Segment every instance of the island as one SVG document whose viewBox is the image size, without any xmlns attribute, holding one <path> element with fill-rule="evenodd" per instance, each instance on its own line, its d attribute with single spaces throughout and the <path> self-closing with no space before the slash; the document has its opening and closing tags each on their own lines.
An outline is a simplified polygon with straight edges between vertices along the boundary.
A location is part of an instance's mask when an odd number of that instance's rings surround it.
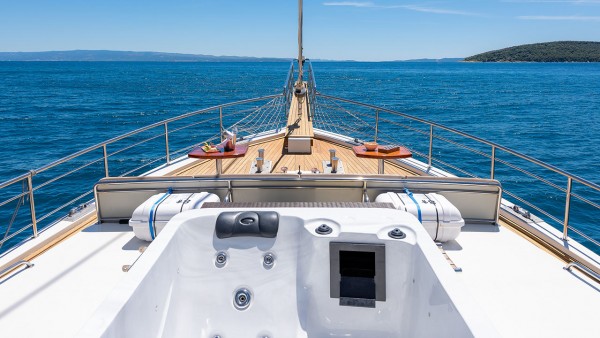
<svg viewBox="0 0 600 338">
<path fill-rule="evenodd" d="M 511 47 L 479 54 L 465 58 L 464 61 L 469 62 L 600 62 L 600 42 L 580 41 L 559 41 L 552 42 L 529 44 Z"/>
</svg>

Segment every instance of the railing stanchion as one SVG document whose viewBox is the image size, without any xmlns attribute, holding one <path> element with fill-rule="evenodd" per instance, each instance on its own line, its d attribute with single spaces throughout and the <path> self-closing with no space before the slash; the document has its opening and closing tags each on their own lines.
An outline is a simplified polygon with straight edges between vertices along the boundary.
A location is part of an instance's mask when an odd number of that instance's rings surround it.
<svg viewBox="0 0 600 338">
<path fill-rule="evenodd" d="M 375 127 L 375 131 L 374 142 L 377 142 L 378 135 L 378 131 L 379 115 L 379 110 L 376 110 L 375 114 L 376 116 Z"/>
<path fill-rule="evenodd" d="M 108 157 L 107 154 L 107 145 L 105 144 L 103 144 L 103 153 L 104 161 L 105 177 L 109 177 Z"/>
<path fill-rule="evenodd" d="M 432 157 L 433 139 L 433 126 L 434 125 L 430 124 L 430 128 L 429 143 L 428 163 L 428 166 L 431 167 L 432 165 Z"/>
<path fill-rule="evenodd" d="M 220 130 L 220 137 L 221 143 L 224 139 L 223 138 L 223 133 L 224 129 L 223 124 L 223 114 L 222 107 L 219 107 L 219 112 Z"/>
<path fill-rule="evenodd" d="M 563 240 L 567 240 L 568 232 L 569 221 L 570 205 L 571 196 L 572 184 L 572 178 L 568 176 L 567 187 L 566 197 L 565 208 L 565 212 L 563 230 Z"/>
<path fill-rule="evenodd" d="M 496 147 L 494 146 L 492 146 L 491 161 L 491 165 L 490 178 L 493 179 L 495 178 L 495 165 L 496 151 Z"/>
<path fill-rule="evenodd" d="M 33 191 L 32 177 L 34 173 L 35 172 L 31 171 L 30 172 L 27 178 L 28 189 L 29 193 L 30 209 L 33 233 L 33 237 L 38 237 L 37 222 L 35 210 L 35 207 Z"/>
<path fill-rule="evenodd" d="M 170 160 L 169 141 L 168 126 L 167 122 L 164 123 L 165 137 L 165 141 L 166 159 L 166 163 L 169 164 L 170 164 Z"/>
</svg>

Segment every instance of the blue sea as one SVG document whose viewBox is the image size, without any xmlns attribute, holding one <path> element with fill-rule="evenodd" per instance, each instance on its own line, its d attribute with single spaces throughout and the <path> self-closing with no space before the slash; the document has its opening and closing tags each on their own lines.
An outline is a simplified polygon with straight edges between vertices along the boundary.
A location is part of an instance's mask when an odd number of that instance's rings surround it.
<svg viewBox="0 0 600 338">
<path fill-rule="evenodd" d="M 568 63 L 552 64 L 518 63 L 481 64 L 475 63 L 408 63 L 314 62 L 313 66 L 318 92 L 381 106 L 442 124 L 506 146 L 556 166 L 590 181 L 600 184 L 600 156 L 597 150 L 600 144 L 600 63 Z M 0 182 L 37 168 L 99 142 L 161 120 L 195 110 L 242 99 L 281 93 L 289 63 L 146 63 L 108 62 L 0 62 Z M 563 220 L 565 193 L 551 186 L 566 187 L 566 178 L 536 167 L 517 158 L 498 152 L 500 159 L 547 179 L 547 184 L 501 163 L 497 164 L 496 175 L 506 190 L 548 211 L 550 216 Z M 42 228 L 91 195 L 69 204 L 82 191 L 89 190 L 104 173 L 101 161 L 35 191 L 37 217 L 66 204 L 64 208 L 39 223 Z M 490 159 L 461 150 L 440 139 L 434 141 L 434 153 L 437 158 L 475 175 L 489 177 Z M 597 223 L 600 211 L 574 197 L 571 212 L 571 225 L 599 241 L 600 233 Z M 26 224 L 29 204 L 25 199 L 15 213 L 18 200 L 0 208 L 0 238 L 17 230 L 19 224 Z M 424 153 L 428 151 L 428 138 L 407 129 L 383 125 L 382 133 L 391 133 L 404 140 L 404 144 Z M 100 151 L 34 177 L 34 186 L 39 186 L 50 179 L 101 157 Z M 119 170 L 140 153 L 139 149 L 111 156 L 111 170 Z M 205 135 L 199 128 L 173 138 L 173 145 L 188 145 L 191 140 L 199 142 Z M 576 182 L 572 191 L 600 205 L 600 195 Z M 21 184 L 0 191 L 0 203 L 23 189 Z M 143 146 L 158 152 L 164 151 L 164 144 L 157 141 Z M 464 142 L 460 137 L 440 131 L 439 136 L 451 141 Z M 489 154 L 490 148 L 467 142 L 474 149 Z M 459 171 L 438 162 L 439 166 L 462 175 Z M 32 233 L 27 230 L 15 237 L 22 238 Z M 15 225 L 7 230 L 14 213 Z M 560 223 L 548 220 L 560 230 Z"/>
</svg>

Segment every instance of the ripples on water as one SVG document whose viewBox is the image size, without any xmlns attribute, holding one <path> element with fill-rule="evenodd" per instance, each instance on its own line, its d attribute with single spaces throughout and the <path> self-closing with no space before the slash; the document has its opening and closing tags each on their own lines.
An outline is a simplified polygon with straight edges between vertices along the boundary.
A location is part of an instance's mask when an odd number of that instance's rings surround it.
<svg viewBox="0 0 600 338">
<path fill-rule="evenodd" d="M 382 106 L 447 125 L 518 150 L 598 183 L 599 157 L 597 150 L 600 139 L 600 64 L 526 64 L 422 63 L 335 63 L 313 63 L 318 90 L 324 93 Z M 44 62 L 18 63 L 2 62 L 0 66 L 0 182 L 107 139 L 160 120 L 187 112 L 232 101 L 281 92 L 289 64 L 285 63 L 142 63 Z M 503 180 L 504 187 L 546 208 L 558 218 L 564 217 L 564 193 L 537 185 L 534 180 L 497 165 L 498 178 Z M 39 193 L 40 210 L 48 211 L 76 196 L 82 185 L 89 189 L 98 178 L 89 174 L 81 174 Z M 435 150 L 439 157 L 468 167 L 479 176 L 489 175 L 489 159 L 476 159 L 440 144 Z M 575 201 L 573 223 L 600 237 L 593 223 L 600 213 Z M 415 136 L 408 133 L 398 135 L 421 150 L 428 147 Z M 560 176 L 541 171 L 537 173 L 564 187 L 566 181 Z M 12 212 L 3 209 L 1 232 Z M 598 198 L 591 191 L 575 186 L 576 192 Z M 127 157 L 115 157 L 113 165 L 127 161 Z M 101 176 L 103 168 L 97 167 L 95 172 Z M 507 157 L 519 165 L 529 165 Z"/>
</svg>

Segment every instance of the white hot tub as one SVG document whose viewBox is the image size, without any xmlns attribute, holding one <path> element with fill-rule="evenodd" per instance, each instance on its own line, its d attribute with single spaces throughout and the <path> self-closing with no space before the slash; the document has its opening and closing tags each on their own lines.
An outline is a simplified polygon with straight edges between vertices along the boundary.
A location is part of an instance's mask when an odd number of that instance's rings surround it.
<svg viewBox="0 0 600 338">
<path fill-rule="evenodd" d="M 174 217 L 131 269 L 123 280 L 79 334 L 86 337 L 289 337 L 493 337 L 497 335 L 488 320 L 473 302 L 465 288 L 415 217 L 400 210 L 368 208 L 356 209 L 316 208 L 234 209 L 229 208 L 186 211 Z M 256 211 L 260 226 L 254 226 Z M 274 211 L 278 222 L 274 225 Z"/>
</svg>

